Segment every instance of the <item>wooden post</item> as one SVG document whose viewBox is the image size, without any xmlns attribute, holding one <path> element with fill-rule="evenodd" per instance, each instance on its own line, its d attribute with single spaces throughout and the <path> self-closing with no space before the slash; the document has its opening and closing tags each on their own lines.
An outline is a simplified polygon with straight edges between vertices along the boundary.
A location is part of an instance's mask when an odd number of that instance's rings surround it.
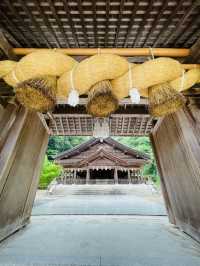
<svg viewBox="0 0 200 266">
<path fill-rule="evenodd" d="M 30 217 L 33 203 L 38 184 L 40 171 L 48 142 L 48 136 L 37 114 L 29 112 L 20 106 L 16 110 L 9 107 L 4 111 L 7 116 L 7 123 L 3 123 L 7 129 L 5 135 L 5 128 L 3 128 L 1 123 L 5 116 L 0 116 L 2 118 L 0 124 L 0 136 L 3 136 L 3 142 L 1 142 L 0 157 L 0 235 L 0 240 L 5 238 L 17 230 L 26 225 Z"/>
<path fill-rule="evenodd" d="M 170 210 L 173 221 L 178 227 L 197 240 L 200 241 L 200 232 L 199 228 L 200 222 L 200 146 L 199 138 L 200 140 L 200 110 L 194 105 L 192 105 L 183 109 L 174 114 L 165 117 L 160 124 L 153 132 L 151 137 L 154 148 L 162 183 L 163 189 L 163 193 L 169 213 Z"/>
<path fill-rule="evenodd" d="M 86 178 L 86 184 L 89 184 L 90 178 L 90 169 L 87 169 Z"/>
<path fill-rule="evenodd" d="M 130 170 L 129 168 L 128 170 L 128 183 L 130 184 L 131 183 Z"/>
<path fill-rule="evenodd" d="M 76 184 L 76 180 L 77 172 L 75 169 L 73 172 L 73 184 Z"/>
<path fill-rule="evenodd" d="M 114 183 L 117 184 L 118 184 L 118 171 L 116 167 L 114 170 Z"/>
</svg>

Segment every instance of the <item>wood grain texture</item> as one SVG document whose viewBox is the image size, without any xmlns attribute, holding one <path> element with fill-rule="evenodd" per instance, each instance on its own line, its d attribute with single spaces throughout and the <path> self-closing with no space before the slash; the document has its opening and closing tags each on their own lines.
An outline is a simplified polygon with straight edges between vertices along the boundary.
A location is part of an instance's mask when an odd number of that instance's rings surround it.
<svg viewBox="0 0 200 266">
<path fill-rule="evenodd" d="M 182 230 L 200 242 L 200 159 L 200 132 L 199 123 L 200 111 L 197 106 L 191 105 L 176 113 L 165 117 L 158 128 L 155 128 L 152 134 L 152 142 L 156 153 L 156 157 L 161 178 L 165 187 L 165 193 L 167 194 L 168 200 L 167 200 L 165 195 L 166 204 L 169 208 L 168 212 L 171 212 L 173 219 L 170 219 Z"/>
<path fill-rule="evenodd" d="M 37 114 L 28 112 L 22 108 L 16 113 L 16 119 L 9 131 L 8 136 L 1 151 L 0 163 L 4 164 L 0 171 L 0 241 L 22 227 L 27 224 L 30 216 L 34 198 L 37 187 L 41 166 L 47 145 L 48 136 L 45 129 L 37 115 Z"/>
</svg>

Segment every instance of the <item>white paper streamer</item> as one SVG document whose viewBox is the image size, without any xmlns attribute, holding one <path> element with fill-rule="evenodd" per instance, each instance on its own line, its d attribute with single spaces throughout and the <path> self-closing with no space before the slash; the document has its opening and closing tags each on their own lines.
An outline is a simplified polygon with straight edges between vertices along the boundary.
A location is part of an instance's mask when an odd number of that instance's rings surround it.
<svg viewBox="0 0 200 266">
<path fill-rule="evenodd" d="M 129 90 L 129 95 L 131 99 L 131 102 L 135 104 L 139 104 L 140 102 L 140 94 L 137 88 L 133 88 Z"/>
<path fill-rule="evenodd" d="M 70 78 L 71 84 L 72 89 L 71 90 L 68 97 L 68 104 L 74 107 L 79 104 L 79 94 L 77 90 L 76 90 L 74 85 L 73 74 L 74 68 L 73 68 L 70 74 Z"/>
<path fill-rule="evenodd" d="M 79 95 L 77 91 L 78 90 L 72 89 L 69 94 L 68 99 L 68 104 L 74 107 L 79 104 Z"/>
<path fill-rule="evenodd" d="M 130 85 L 129 89 L 130 87 L 129 91 L 129 95 L 131 99 L 131 102 L 135 104 L 139 104 L 140 100 L 140 94 L 138 90 L 138 89 L 133 87 L 133 82 L 132 77 L 131 64 L 129 64 L 129 87 Z"/>
<path fill-rule="evenodd" d="M 99 118 L 95 119 L 93 133 L 93 137 L 103 139 L 109 137 L 110 133 L 109 124 L 109 120 L 107 119 L 97 119 Z"/>
</svg>

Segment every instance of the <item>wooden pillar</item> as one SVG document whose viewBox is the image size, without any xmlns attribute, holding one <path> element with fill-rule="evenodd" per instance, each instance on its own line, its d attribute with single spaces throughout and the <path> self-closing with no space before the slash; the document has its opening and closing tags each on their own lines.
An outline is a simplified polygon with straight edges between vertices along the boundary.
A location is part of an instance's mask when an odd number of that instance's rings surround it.
<svg viewBox="0 0 200 266">
<path fill-rule="evenodd" d="M 9 105 L 3 112 L 0 122 L 0 203 L 0 240 L 5 238 L 28 223 L 31 213 L 33 203 L 39 180 L 39 176 L 45 153 L 48 141 L 48 135 L 36 113 L 31 113 L 21 107 L 18 107 Z"/>
<path fill-rule="evenodd" d="M 73 184 L 76 184 L 76 180 L 77 172 L 75 169 L 73 172 Z"/>
<path fill-rule="evenodd" d="M 130 169 L 128 169 L 128 182 L 130 185 L 131 182 Z"/>
<path fill-rule="evenodd" d="M 118 171 L 115 167 L 114 172 L 114 183 L 117 184 L 118 184 Z"/>
<path fill-rule="evenodd" d="M 154 149 L 158 167 L 160 174 L 163 193 L 168 211 L 170 215 L 170 220 L 178 226 L 182 230 L 200 242 L 200 140 L 200 110 L 194 105 L 192 105 L 183 109 L 174 114 L 167 116 L 160 121 L 160 125 L 155 128 L 151 136 L 151 138 Z"/>
<path fill-rule="evenodd" d="M 90 178 L 90 169 L 87 169 L 86 178 L 86 184 L 89 184 Z"/>
</svg>

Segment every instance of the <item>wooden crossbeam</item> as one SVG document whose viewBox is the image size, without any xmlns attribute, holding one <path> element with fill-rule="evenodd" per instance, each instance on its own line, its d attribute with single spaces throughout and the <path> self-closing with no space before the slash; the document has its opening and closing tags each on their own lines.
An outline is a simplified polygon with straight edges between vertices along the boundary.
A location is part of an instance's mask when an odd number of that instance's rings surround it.
<svg viewBox="0 0 200 266">
<path fill-rule="evenodd" d="M 101 48 L 100 50 L 101 54 L 117 54 L 123 56 L 151 56 L 151 52 L 149 48 Z M 153 52 L 154 56 L 159 56 L 178 57 L 185 57 L 190 55 L 190 49 L 182 48 L 153 48 Z M 68 55 L 75 56 L 81 56 L 79 55 L 89 56 L 93 55 L 98 54 L 99 51 L 98 48 L 58 48 L 57 51 L 61 52 Z M 39 50 L 37 49 L 41 50 L 42 48 L 13 48 L 13 52 L 17 55 L 25 55 L 33 52 Z"/>
</svg>

